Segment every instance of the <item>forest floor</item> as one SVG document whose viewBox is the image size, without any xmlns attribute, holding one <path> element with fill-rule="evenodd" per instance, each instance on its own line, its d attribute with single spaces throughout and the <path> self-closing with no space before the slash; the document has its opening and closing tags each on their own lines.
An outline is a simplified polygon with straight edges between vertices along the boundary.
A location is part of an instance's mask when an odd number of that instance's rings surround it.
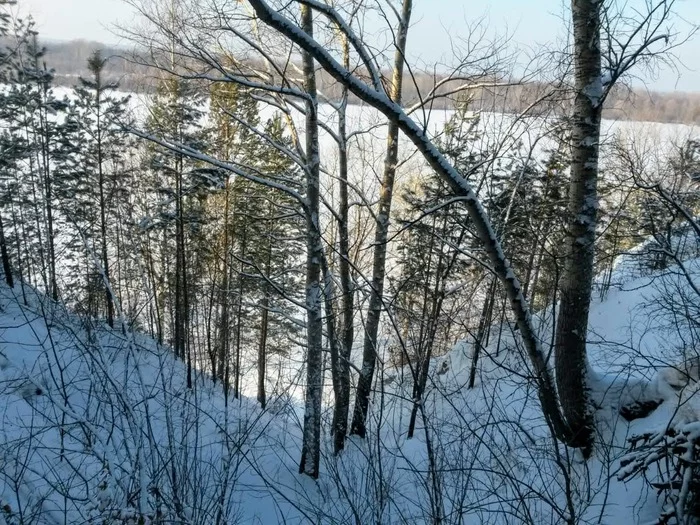
<svg viewBox="0 0 700 525">
<path fill-rule="evenodd" d="M 658 518 L 662 503 L 653 489 L 641 476 L 624 483 L 616 477 L 630 437 L 665 429 L 671 422 L 700 420 L 700 401 L 692 395 L 698 382 L 684 382 L 677 367 L 696 351 L 680 308 L 692 282 L 700 277 L 700 260 L 686 261 L 687 275 L 675 267 L 647 271 L 630 256 L 619 260 L 607 294 L 591 306 L 589 345 L 589 378 L 598 432 L 593 457 L 585 462 L 578 452 L 556 445 L 541 413 L 528 371 L 509 323 L 491 328 L 490 342 L 479 363 L 476 388 L 466 388 L 472 356 L 471 344 L 465 341 L 434 362 L 415 437 L 407 440 L 412 388 L 409 371 L 385 368 L 377 380 L 367 439 L 349 438 L 345 452 L 333 457 L 329 437 L 330 408 L 323 413 L 323 460 L 318 482 L 298 474 L 303 407 L 298 397 L 281 388 L 263 412 L 253 398 L 225 399 L 220 387 L 202 373 L 195 373 L 195 390 L 186 388 L 186 366 L 148 337 L 77 316 L 28 287 L 0 285 L 0 524 L 157 523 L 431 523 L 438 514 L 445 523 L 559 523 L 572 518 L 577 523 L 648 523 Z M 641 398 L 664 401 L 649 416 L 629 422 L 618 415 L 621 407 Z M 551 338 L 552 311 L 548 310 L 539 317 L 540 336 L 547 342 Z"/>
</svg>

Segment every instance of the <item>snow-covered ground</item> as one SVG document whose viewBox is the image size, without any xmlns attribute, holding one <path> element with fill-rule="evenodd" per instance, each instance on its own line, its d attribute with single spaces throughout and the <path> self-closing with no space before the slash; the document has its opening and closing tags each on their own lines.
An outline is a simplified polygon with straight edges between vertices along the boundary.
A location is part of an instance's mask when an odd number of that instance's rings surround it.
<svg viewBox="0 0 700 525">
<path fill-rule="evenodd" d="M 331 453 L 330 437 L 324 431 L 322 472 L 318 482 L 297 474 L 302 409 L 297 398 L 282 390 L 262 412 L 252 398 L 225 401 L 220 387 L 201 374 L 195 374 L 196 389 L 186 389 L 186 366 L 146 337 L 119 329 L 113 331 L 75 316 L 29 288 L 0 286 L 0 524 L 106 523 L 170 523 L 431 523 L 439 508 L 445 523 L 561 523 L 572 514 L 576 523 L 652 523 L 661 509 L 655 493 L 639 476 L 623 484 L 615 477 L 629 437 L 663 429 L 673 420 L 700 418 L 700 402 L 692 396 L 696 382 L 686 387 L 678 370 L 673 368 L 694 352 L 673 310 L 664 307 L 669 297 L 690 289 L 686 276 L 675 267 L 642 275 L 631 270 L 630 255 L 618 262 L 613 289 L 591 309 L 590 379 L 599 433 L 593 458 L 585 462 L 578 453 L 556 446 L 543 417 L 510 326 L 494 326 L 490 344 L 480 362 L 476 388 L 466 389 L 471 359 L 471 344 L 463 342 L 447 355 L 435 360 L 415 438 L 407 439 L 411 389 L 408 372 L 387 368 L 376 382 L 367 440 L 350 439 L 346 451 L 336 458 Z M 650 416 L 629 422 L 618 416 L 621 405 L 641 398 L 664 400 Z M 692 280 L 700 277 L 700 259 L 685 263 Z M 549 340 L 549 313 L 544 312 L 540 324 L 541 337 Z M 331 417 L 324 413 L 325 429 Z"/>
<path fill-rule="evenodd" d="M 376 382 L 367 440 L 350 439 L 342 455 L 333 457 L 328 433 L 331 409 L 325 404 L 322 473 L 317 482 L 299 475 L 304 370 L 299 354 L 291 357 L 264 412 L 252 398 L 224 399 L 221 386 L 195 372 L 195 389 L 187 389 L 185 365 L 147 337 L 77 317 L 30 288 L 0 284 L 0 525 L 102 523 L 188 523 L 205 525 L 219 523 L 431 523 L 439 513 L 445 523 L 613 523 L 653 523 L 661 509 L 655 493 L 641 477 L 622 484 L 616 474 L 629 437 L 665 429 L 671 422 L 700 420 L 700 402 L 693 396 L 697 382 L 685 386 L 681 364 L 699 354 L 681 307 L 700 304 L 688 281 L 700 282 L 700 259 L 688 259 L 684 273 L 676 266 L 650 272 L 641 247 L 618 260 L 608 293 L 591 306 L 589 341 L 590 380 L 599 433 L 593 458 L 585 462 L 578 453 L 557 446 L 542 416 L 536 394 L 510 325 L 491 326 L 490 342 L 479 362 L 476 388 L 466 389 L 473 349 L 467 340 L 434 362 L 415 437 L 406 438 L 412 395 L 409 371 L 383 368 Z M 349 130 L 372 130 L 357 136 L 363 147 L 351 147 L 351 164 L 356 183 L 370 196 L 380 171 L 385 145 L 384 119 L 371 107 L 349 107 Z M 504 140 L 545 148 L 548 142 L 539 140 L 546 122 L 535 119 L 514 123 L 511 116 L 491 113 L 482 115 L 483 141 L 494 144 Z M 689 134 L 689 127 L 642 123 L 604 122 L 604 134 L 645 131 L 654 140 L 669 141 Z M 619 416 L 620 407 L 636 399 L 664 400 L 648 417 L 628 422 Z M 453 112 L 434 111 L 424 125 L 435 136 Z M 322 155 L 327 171 L 333 172 L 334 146 L 328 134 L 322 134 Z M 545 344 L 551 340 L 552 310 L 540 313 L 540 335 Z M 422 164 L 411 147 L 402 148 L 404 173 Z M 253 365 L 243 379 L 243 392 L 254 395 L 255 373 Z M 333 126 L 333 113 L 324 105 L 324 121 Z M 143 110 L 142 101 L 134 99 L 134 110 Z"/>
</svg>

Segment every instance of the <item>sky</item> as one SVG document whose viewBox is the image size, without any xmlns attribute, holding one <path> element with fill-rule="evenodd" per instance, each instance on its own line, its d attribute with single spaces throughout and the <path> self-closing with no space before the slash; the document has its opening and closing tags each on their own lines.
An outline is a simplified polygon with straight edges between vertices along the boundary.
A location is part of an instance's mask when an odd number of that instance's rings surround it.
<svg viewBox="0 0 700 525">
<path fill-rule="evenodd" d="M 460 36 L 470 24 L 480 17 L 486 17 L 487 32 L 493 35 L 511 35 L 513 44 L 526 48 L 560 39 L 564 36 L 564 0 L 414 0 L 413 22 L 409 39 L 410 53 L 426 63 L 431 63 L 450 54 L 451 40 Z M 114 33 L 114 24 L 128 25 L 135 20 L 132 8 L 123 0 L 19 0 L 22 9 L 31 13 L 37 21 L 40 36 L 48 40 L 86 39 L 117 45 L 121 41 Z M 679 72 L 664 70 L 655 78 L 644 79 L 650 89 L 665 91 L 700 91 L 700 34 L 677 51 L 681 64 Z M 683 19 L 692 24 L 700 24 L 700 0 L 676 0 L 677 11 Z"/>
</svg>

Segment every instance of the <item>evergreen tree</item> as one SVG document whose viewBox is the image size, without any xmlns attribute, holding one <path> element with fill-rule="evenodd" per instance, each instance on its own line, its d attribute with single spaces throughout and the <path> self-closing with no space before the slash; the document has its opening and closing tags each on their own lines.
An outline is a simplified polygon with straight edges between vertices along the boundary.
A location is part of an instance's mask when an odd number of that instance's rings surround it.
<svg viewBox="0 0 700 525">
<path fill-rule="evenodd" d="M 258 400 L 264 408 L 266 401 L 265 378 L 268 353 L 286 354 L 291 342 L 300 331 L 298 323 L 293 321 L 298 313 L 288 298 L 298 299 L 302 281 L 301 258 L 295 260 L 294 255 L 303 253 L 303 217 L 298 203 L 284 192 L 266 189 L 258 184 L 256 189 L 265 192 L 257 198 L 259 218 L 250 255 L 258 274 L 256 292 L 260 313 L 260 332 L 258 346 Z M 302 173 L 289 157 L 268 145 L 260 154 L 260 171 L 270 180 L 280 182 L 299 190 L 302 182 Z M 291 141 L 285 136 L 283 121 L 279 116 L 267 121 L 264 132 L 275 143 L 291 148 Z"/>
<path fill-rule="evenodd" d="M 26 145 L 20 143 L 11 132 L 9 127 L 3 126 L 3 130 L 0 136 L 0 184 L 2 184 L 2 194 L 0 194 L 0 252 L 5 280 L 11 288 L 14 284 L 13 275 L 3 214 L 6 210 L 12 194 L 11 188 L 15 186 L 14 175 L 18 169 L 17 164 Z M 0 83 L 4 84 L 11 83 L 15 76 L 15 69 L 14 52 L 10 49 L 0 49 Z M 2 0 L 0 4 L 0 38 L 4 39 L 8 36 L 11 26 L 11 20 L 10 13 L 5 10 L 9 2 Z M 0 122 L 6 123 L 11 117 L 11 111 L 9 107 L 9 93 L 4 90 L 0 94 Z"/>
<path fill-rule="evenodd" d="M 399 239 L 398 260 L 401 269 L 397 279 L 393 281 L 398 322 L 403 328 L 404 347 L 401 361 L 408 360 L 412 370 L 414 403 L 409 423 L 408 436 L 413 437 L 418 410 L 426 387 L 430 360 L 439 344 L 438 334 L 451 325 L 450 320 L 443 313 L 455 284 L 465 279 L 471 266 L 465 252 L 474 242 L 473 234 L 469 231 L 470 223 L 466 212 L 459 202 L 447 202 L 451 193 L 444 182 L 431 175 L 414 181 L 403 195 L 405 205 L 397 220 L 405 230 Z M 483 157 L 488 152 L 479 152 L 475 146 L 479 139 L 479 117 L 468 110 L 469 100 L 460 104 L 455 114 L 445 125 L 441 148 L 459 168 L 461 173 L 471 181 L 483 175 L 479 169 Z"/>
<path fill-rule="evenodd" d="M 155 275 L 151 276 L 157 296 L 163 296 L 166 276 L 173 277 L 168 284 L 171 334 L 172 345 L 176 356 L 187 361 L 187 386 L 192 387 L 192 350 L 191 346 L 189 280 L 192 275 L 188 262 L 189 250 L 189 230 L 198 228 L 201 218 L 200 200 L 197 193 L 201 182 L 197 175 L 197 164 L 179 152 L 155 145 L 150 145 L 148 153 L 149 166 L 153 179 L 152 191 L 157 195 L 157 215 L 145 223 L 148 230 L 160 232 L 160 267 L 157 276 L 154 260 L 149 265 Z M 146 124 L 147 130 L 173 144 L 200 149 L 203 133 L 201 128 L 202 110 L 202 98 L 195 86 L 179 78 L 165 78 L 159 82 Z M 174 255 L 174 269 L 170 264 L 170 255 Z M 158 332 L 162 335 L 164 330 L 161 322 Z M 160 320 L 163 315 L 162 310 L 158 315 Z"/>
<path fill-rule="evenodd" d="M 433 177 L 419 183 L 419 187 L 404 194 L 406 217 L 398 221 L 407 229 L 398 248 L 401 271 L 396 287 L 396 307 L 400 326 L 404 326 L 404 352 L 412 366 L 414 383 L 412 396 L 415 401 L 409 423 L 408 436 L 413 437 L 418 409 L 426 387 L 430 361 L 438 347 L 446 348 L 449 343 L 445 340 L 439 340 L 439 332 L 448 332 L 452 320 L 443 314 L 446 304 L 454 295 L 451 290 L 456 289 L 456 285 L 467 278 L 471 263 L 462 251 L 470 234 L 467 230 L 464 212 L 457 203 L 445 205 L 443 201 L 449 193 L 443 182 Z M 424 218 L 423 213 L 429 209 L 436 209 Z"/>
<path fill-rule="evenodd" d="M 61 227 L 61 219 L 56 211 L 55 171 L 61 160 L 62 137 L 66 131 L 60 116 L 67 108 L 67 99 L 56 97 L 52 88 L 53 74 L 42 61 L 44 50 L 39 45 L 32 19 L 16 19 L 9 30 L 9 38 L 14 44 L 9 52 L 4 55 L 3 78 L 9 85 L 0 96 L 0 118 L 3 122 L 2 144 L 4 161 L 3 172 L 3 210 L 15 230 L 6 238 L 6 252 L 9 245 L 16 245 L 15 251 L 21 274 L 32 284 L 42 284 L 52 298 L 58 299 L 56 230 Z"/>
<path fill-rule="evenodd" d="M 222 192 L 211 197 L 208 205 L 211 211 L 214 268 L 212 280 L 217 292 L 211 296 L 218 304 L 217 330 L 210 356 L 213 376 L 223 382 L 225 391 L 229 390 L 232 309 L 235 309 L 235 325 L 234 396 L 239 396 L 240 355 L 243 333 L 244 320 L 249 312 L 244 300 L 248 285 L 243 266 L 247 250 L 247 232 L 253 219 L 246 209 L 250 203 L 246 194 L 251 184 L 242 179 L 225 175 Z M 252 166 L 257 156 L 258 142 L 248 126 L 255 127 L 259 124 L 256 102 L 236 85 L 231 83 L 213 84 L 210 94 L 210 124 L 209 137 L 215 156 L 227 162 Z"/>
<path fill-rule="evenodd" d="M 265 379 L 266 360 L 269 353 L 285 353 L 289 345 L 284 338 L 294 334 L 299 328 L 290 320 L 294 312 L 287 298 L 296 297 L 299 286 L 299 267 L 290 261 L 289 253 L 301 253 L 299 211 L 295 202 L 286 194 L 238 176 L 224 178 L 222 190 L 208 197 L 209 218 L 207 227 L 212 247 L 212 279 L 216 289 L 211 295 L 218 309 L 217 328 L 210 355 L 213 373 L 229 390 L 229 366 L 233 363 L 233 395 L 239 396 L 244 348 L 257 347 L 258 377 L 258 398 L 263 406 L 266 402 Z M 212 87 L 209 137 L 217 158 L 240 166 L 264 179 L 300 188 L 300 170 L 280 149 L 291 148 L 291 141 L 285 134 L 284 121 L 278 116 L 272 117 L 259 132 L 252 131 L 260 127 L 257 104 L 247 91 L 233 84 L 219 84 Z"/>
<path fill-rule="evenodd" d="M 127 111 L 128 97 L 118 97 L 113 94 L 119 85 L 105 81 L 104 75 L 105 60 L 97 49 L 88 60 L 88 68 L 92 75 L 89 79 L 79 78 L 80 84 L 75 90 L 76 98 L 66 119 L 66 125 L 72 128 L 72 143 L 78 145 L 72 165 L 65 173 L 62 187 L 65 206 L 72 208 L 72 215 L 101 265 L 101 272 L 93 272 L 97 281 L 97 289 L 104 290 L 104 309 L 109 326 L 114 326 L 114 300 L 109 289 L 116 290 L 117 282 L 112 282 L 109 252 L 109 233 L 116 228 L 120 210 L 125 204 L 129 173 L 124 169 L 126 152 L 132 145 L 122 127 L 127 123 Z M 95 296 L 88 282 L 88 296 Z M 105 286 L 105 282 L 110 283 L 110 287 Z"/>
</svg>

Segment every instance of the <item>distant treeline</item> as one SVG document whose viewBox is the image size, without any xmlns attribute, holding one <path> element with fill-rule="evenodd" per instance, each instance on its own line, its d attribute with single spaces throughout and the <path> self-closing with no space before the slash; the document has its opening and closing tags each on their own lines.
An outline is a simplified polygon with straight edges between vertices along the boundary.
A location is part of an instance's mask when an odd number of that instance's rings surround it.
<svg viewBox="0 0 700 525">
<path fill-rule="evenodd" d="M 79 76 L 88 77 L 87 59 L 95 49 L 101 49 L 104 57 L 109 57 L 107 74 L 111 81 L 117 81 L 123 91 L 147 92 L 152 90 L 154 75 L 147 67 L 125 58 L 128 54 L 125 49 L 84 40 L 47 43 L 45 59 L 48 67 L 55 69 L 55 85 L 74 86 Z M 605 118 L 670 123 L 700 124 L 700 92 L 656 92 L 639 89 L 617 88 L 606 101 Z M 536 111 L 543 113 L 560 111 L 568 105 L 570 101 L 565 89 L 557 91 L 548 85 L 530 82 L 521 84 L 502 86 L 489 86 L 473 90 L 471 94 L 474 109 L 497 110 L 509 112 Z M 404 83 L 404 98 L 408 107 L 420 101 L 419 92 L 425 97 L 440 77 L 426 74 L 416 74 Z M 323 93 L 330 98 L 339 97 L 340 90 L 333 80 L 322 73 L 319 81 Z M 438 109 L 453 107 L 455 96 L 435 99 L 429 106 Z M 443 94 L 458 86 L 459 82 L 448 82 L 441 87 Z"/>
</svg>

